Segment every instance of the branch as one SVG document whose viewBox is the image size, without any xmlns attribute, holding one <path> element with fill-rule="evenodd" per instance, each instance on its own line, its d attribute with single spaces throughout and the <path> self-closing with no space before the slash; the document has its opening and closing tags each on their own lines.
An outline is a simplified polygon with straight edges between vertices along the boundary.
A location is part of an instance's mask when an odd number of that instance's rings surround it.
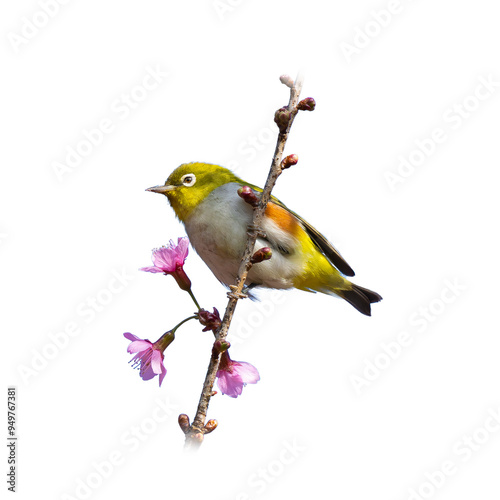
<svg viewBox="0 0 500 500">
<path fill-rule="evenodd" d="M 294 83 L 290 77 L 283 76 L 279 79 L 290 88 L 290 97 L 288 106 L 278 110 L 275 115 L 275 120 L 280 130 L 272 163 L 266 183 L 259 202 L 254 211 L 252 224 L 248 227 L 246 247 L 242 257 L 235 285 L 230 286 L 231 292 L 228 293 L 229 301 L 221 324 L 215 334 L 216 339 L 212 353 L 197 410 L 193 423 L 189 425 L 189 419 L 186 414 L 179 415 L 179 424 L 186 435 L 185 448 L 190 449 L 198 448 L 202 443 L 204 435 L 214 430 L 217 425 L 216 420 L 210 420 L 205 424 L 206 417 L 210 400 L 213 394 L 213 388 L 221 357 L 221 349 L 216 348 L 226 339 L 231 322 L 238 300 L 246 297 L 242 291 L 249 272 L 253 264 L 252 259 L 257 238 L 262 235 L 261 225 L 265 214 L 266 208 L 271 196 L 271 192 L 282 170 L 297 162 L 297 155 L 292 155 L 282 162 L 282 158 L 284 149 L 292 123 L 299 109 L 310 110 L 314 109 L 314 100 L 307 98 L 299 103 L 299 97 L 302 87 L 303 79 L 300 73 Z"/>
</svg>

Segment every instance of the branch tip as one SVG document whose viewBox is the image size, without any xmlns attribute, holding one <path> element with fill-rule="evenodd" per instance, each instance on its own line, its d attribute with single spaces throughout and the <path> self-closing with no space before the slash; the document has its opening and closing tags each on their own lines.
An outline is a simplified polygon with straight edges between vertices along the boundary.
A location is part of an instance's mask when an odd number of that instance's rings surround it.
<svg viewBox="0 0 500 500">
<path fill-rule="evenodd" d="M 280 82 L 290 88 L 293 88 L 294 84 L 294 82 L 292 78 L 288 75 L 284 74 L 280 76 Z"/>
</svg>

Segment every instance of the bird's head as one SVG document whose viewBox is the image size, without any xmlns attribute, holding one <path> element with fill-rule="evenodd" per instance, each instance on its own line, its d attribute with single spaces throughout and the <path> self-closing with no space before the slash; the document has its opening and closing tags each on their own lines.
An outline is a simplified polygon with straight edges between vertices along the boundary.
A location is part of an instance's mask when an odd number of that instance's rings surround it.
<svg viewBox="0 0 500 500">
<path fill-rule="evenodd" d="M 191 213 L 213 190 L 227 183 L 241 181 L 229 170 L 217 165 L 202 163 L 189 163 L 181 165 L 172 172 L 166 181 L 164 185 L 149 188 L 146 190 L 166 195 L 177 216 L 181 221 L 185 221 Z"/>
</svg>

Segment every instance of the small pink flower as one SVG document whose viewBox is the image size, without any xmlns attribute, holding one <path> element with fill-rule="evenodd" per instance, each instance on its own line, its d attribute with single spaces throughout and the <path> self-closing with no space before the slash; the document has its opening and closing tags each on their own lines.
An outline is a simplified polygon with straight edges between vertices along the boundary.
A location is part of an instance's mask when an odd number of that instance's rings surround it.
<svg viewBox="0 0 500 500">
<path fill-rule="evenodd" d="M 140 268 L 141 271 L 169 274 L 173 275 L 181 289 L 188 291 L 191 287 L 191 283 L 183 268 L 186 259 L 188 254 L 189 240 L 187 237 L 178 238 L 177 246 L 171 239 L 168 246 L 164 246 L 153 250 L 152 258 L 154 266 Z"/>
<path fill-rule="evenodd" d="M 132 341 L 126 350 L 131 354 L 135 354 L 131 361 L 133 368 L 140 368 L 140 375 L 143 380 L 150 380 L 158 374 L 160 387 L 167 371 L 163 364 L 164 356 L 163 352 L 170 343 L 174 340 L 174 336 L 172 332 L 168 332 L 161 337 L 158 341 L 153 344 L 148 340 L 140 339 L 134 335 L 127 332 L 123 336 Z"/>
<path fill-rule="evenodd" d="M 181 268 L 184 264 L 188 254 L 189 239 L 186 237 L 180 237 L 177 246 L 171 239 L 168 246 L 163 246 L 157 249 L 154 249 L 152 259 L 155 266 L 141 268 L 141 270 L 149 272 L 170 274 L 175 272 L 179 266 Z"/>
<path fill-rule="evenodd" d="M 238 397 L 242 392 L 243 387 L 247 385 L 247 383 L 254 384 L 260 380 L 260 376 L 257 369 L 249 363 L 236 361 L 231 360 L 227 351 L 222 354 L 218 372 L 216 373 L 217 380 L 217 384 L 222 393 L 234 398 Z"/>
</svg>

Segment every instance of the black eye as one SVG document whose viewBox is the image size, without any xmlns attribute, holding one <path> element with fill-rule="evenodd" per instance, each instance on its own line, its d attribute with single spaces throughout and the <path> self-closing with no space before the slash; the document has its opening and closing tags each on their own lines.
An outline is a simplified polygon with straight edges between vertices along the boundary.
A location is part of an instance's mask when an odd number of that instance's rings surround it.
<svg viewBox="0 0 500 500">
<path fill-rule="evenodd" d="M 192 182 L 192 177 L 190 176 L 188 176 L 184 178 L 184 183 L 188 184 Z"/>
</svg>

